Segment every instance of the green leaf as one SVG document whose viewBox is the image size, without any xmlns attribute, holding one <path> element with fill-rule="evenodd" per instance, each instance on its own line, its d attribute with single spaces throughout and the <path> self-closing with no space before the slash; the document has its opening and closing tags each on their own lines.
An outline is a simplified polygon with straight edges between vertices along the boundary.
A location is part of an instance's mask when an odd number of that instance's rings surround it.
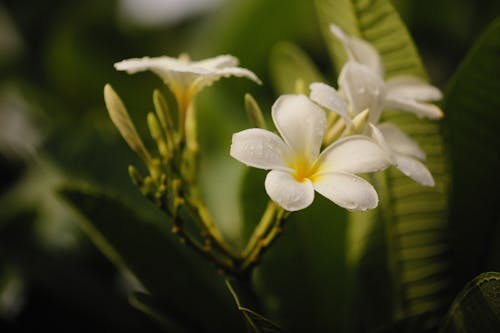
<svg viewBox="0 0 500 333">
<path fill-rule="evenodd" d="M 415 75 L 423 78 L 427 76 L 410 35 L 400 17 L 388 0 L 315 0 L 321 30 L 324 36 L 335 67 L 338 73 L 346 59 L 346 54 L 340 42 L 330 32 L 329 25 L 334 23 L 341 27 L 347 34 L 360 37 L 368 41 L 380 52 L 385 68 L 386 75 L 390 77 L 398 74 Z"/>
<path fill-rule="evenodd" d="M 115 265 L 122 269 L 128 269 L 134 274 L 157 303 L 169 311 L 168 316 L 191 331 L 204 332 L 238 331 L 241 327 L 235 311 L 231 311 L 230 298 L 224 291 L 222 280 L 216 276 L 215 269 L 185 248 L 168 232 L 172 225 L 166 223 L 169 218 L 162 214 L 146 216 L 140 216 L 133 210 L 134 205 L 126 204 L 113 194 L 106 193 L 97 188 L 79 185 L 70 185 L 60 190 L 61 196 L 69 202 L 85 216 L 81 221 L 81 226 L 96 245 Z M 225 321 L 217 320 L 223 316 Z M 151 206 L 151 211 L 157 209 Z"/>
<path fill-rule="evenodd" d="M 498 208 L 500 201 L 500 195 L 497 187 L 500 182 L 500 139 L 498 132 L 500 125 L 500 42 L 500 17 L 490 24 L 468 53 L 447 88 L 446 95 L 443 105 L 446 114 L 445 123 L 451 150 L 453 190 L 450 201 L 452 227 L 454 238 L 456 277 L 457 289 L 479 273 L 490 270 L 500 270 L 499 244 L 500 234 L 498 227 L 500 223 L 500 214 Z"/>
<path fill-rule="evenodd" d="M 478 276 L 468 283 L 462 291 L 455 299 L 444 321 L 440 333 L 463 333 L 486 332 L 500 332 L 500 273 L 496 272 L 487 272 Z"/>
<path fill-rule="evenodd" d="M 246 307 L 242 306 L 240 299 L 234 287 L 229 279 L 226 279 L 226 285 L 233 297 L 236 303 L 238 310 L 240 310 L 247 322 L 252 332 L 257 333 L 284 333 L 289 332 L 260 314 Z"/>
<path fill-rule="evenodd" d="M 293 93 L 297 93 L 298 85 L 305 89 L 304 93 L 308 93 L 310 84 L 314 82 L 324 82 L 325 80 L 310 58 L 297 46 L 291 43 L 286 42 L 282 42 L 275 45 L 270 56 L 270 66 L 272 81 L 276 91 L 280 94 Z"/>
<path fill-rule="evenodd" d="M 372 216 L 373 221 L 366 223 L 366 214 L 359 220 L 359 214 L 350 214 L 348 245 L 357 248 L 347 248 L 347 253 L 351 253 L 350 264 L 359 286 L 356 302 L 362 310 L 362 318 L 369 327 L 376 327 L 386 322 L 442 309 L 446 302 L 446 292 L 449 285 L 448 235 L 447 210 L 447 196 L 448 188 L 447 163 L 439 123 L 417 119 L 414 115 L 386 111 L 382 120 L 393 123 L 418 142 L 427 155 L 426 164 L 435 178 L 436 186 L 432 188 L 420 186 L 394 168 L 376 176 L 377 188 L 381 199 L 378 213 Z M 329 31 L 329 25 L 334 22 L 348 33 L 365 39 L 381 53 L 387 78 L 397 75 L 415 75 L 426 79 L 425 72 L 410 35 L 397 13 L 388 0 L 316 0 L 318 16 L 334 64 L 339 72 L 346 58 L 342 47 Z M 388 300 L 378 294 L 388 291 L 393 295 L 389 301 L 393 309 L 388 311 Z M 358 248 L 360 241 L 364 243 L 363 249 Z"/>
</svg>

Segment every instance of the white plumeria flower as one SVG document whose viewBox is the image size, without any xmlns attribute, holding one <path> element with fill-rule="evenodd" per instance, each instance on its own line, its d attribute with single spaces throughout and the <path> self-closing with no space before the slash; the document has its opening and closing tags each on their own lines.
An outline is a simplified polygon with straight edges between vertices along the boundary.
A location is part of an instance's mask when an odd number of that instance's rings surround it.
<svg viewBox="0 0 500 333">
<path fill-rule="evenodd" d="M 151 57 L 136 58 L 124 60 L 114 64 L 115 68 L 121 71 L 125 71 L 130 74 L 149 70 L 157 74 L 172 91 L 176 98 L 180 108 L 186 109 L 193 97 L 205 87 L 210 85 L 221 78 L 230 76 L 245 77 L 254 81 L 260 84 L 261 82 L 255 74 L 247 69 L 238 67 L 238 59 L 229 55 L 223 55 L 199 61 L 190 61 L 188 55 L 182 55 L 178 58 L 174 58 L 166 56 L 149 58 Z"/>
<path fill-rule="evenodd" d="M 378 195 L 370 183 L 354 174 L 379 171 L 384 169 L 390 165 L 389 155 L 369 137 L 360 135 L 347 137 L 332 144 L 320 152 L 322 140 L 326 127 L 326 116 L 324 111 L 303 95 L 283 95 L 272 106 L 272 117 L 281 137 L 269 131 L 258 128 L 247 129 L 233 135 L 230 153 L 232 157 L 249 166 L 269 170 L 265 180 L 265 189 L 272 200 L 288 211 L 296 211 L 306 208 L 313 202 L 315 190 L 341 207 L 353 210 L 364 210 L 376 207 L 378 203 Z"/>
<path fill-rule="evenodd" d="M 349 61 L 364 66 L 364 71 L 373 73 L 371 80 L 376 80 L 372 77 L 377 77 L 381 84 L 380 87 L 380 113 L 382 109 L 394 109 L 414 113 L 418 116 L 433 119 L 442 118 L 443 114 L 439 107 L 433 104 L 424 102 L 440 100 L 442 97 L 441 91 L 435 87 L 414 76 L 396 76 L 391 78 L 384 82 L 384 67 L 380 55 L 372 45 L 362 39 L 347 35 L 337 26 L 333 24 L 330 27 L 331 32 L 341 41 L 347 53 Z"/>
<path fill-rule="evenodd" d="M 394 166 L 418 183 L 427 186 L 434 186 L 434 181 L 430 172 L 420 160 L 425 160 L 425 155 L 416 143 L 394 125 L 389 123 L 377 124 L 384 106 L 384 99 L 386 95 L 384 84 L 378 75 L 366 66 L 349 60 L 344 66 L 339 77 L 339 86 L 340 94 L 332 87 L 323 83 L 313 83 L 310 87 L 311 92 L 310 97 L 316 103 L 340 115 L 344 120 L 348 129 L 356 117 L 362 114 L 364 110 L 369 110 L 369 126 L 365 127 L 364 134 L 374 137 L 377 141 L 391 156 Z M 342 96 L 344 100 L 338 98 Z"/>
</svg>

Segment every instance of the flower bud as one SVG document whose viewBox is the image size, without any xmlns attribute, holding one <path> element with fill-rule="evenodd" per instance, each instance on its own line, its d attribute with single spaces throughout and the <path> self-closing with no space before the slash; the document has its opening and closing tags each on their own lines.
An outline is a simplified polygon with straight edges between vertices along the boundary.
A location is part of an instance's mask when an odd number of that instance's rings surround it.
<svg viewBox="0 0 500 333">
<path fill-rule="evenodd" d="M 260 107 L 257 102 L 253 97 L 251 94 L 247 93 L 246 95 L 245 93 L 245 109 L 247 113 L 251 123 L 254 127 L 259 128 L 266 129 L 266 124 Z"/>
<path fill-rule="evenodd" d="M 109 84 L 106 84 L 104 90 L 104 97 L 106 106 L 111 119 L 114 124 L 117 128 L 124 139 L 133 151 L 137 153 L 138 155 L 148 166 L 151 165 L 151 158 L 149 153 L 145 147 L 136 130 L 123 103 L 120 98 Z"/>
</svg>

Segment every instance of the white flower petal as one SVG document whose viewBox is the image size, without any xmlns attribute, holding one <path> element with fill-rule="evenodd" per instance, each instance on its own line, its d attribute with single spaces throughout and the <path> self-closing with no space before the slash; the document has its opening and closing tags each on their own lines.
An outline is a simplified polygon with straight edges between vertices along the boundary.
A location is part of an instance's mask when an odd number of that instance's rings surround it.
<svg viewBox="0 0 500 333">
<path fill-rule="evenodd" d="M 302 182 L 298 182 L 291 173 L 273 170 L 267 174 L 265 181 L 265 189 L 271 199 L 287 211 L 295 211 L 303 209 L 309 206 L 314 201 L 314 188 L 310 180 L 306 179 Z"/>
<path fill-rule="evenodd" d="M 261 80 L 258 78 L 256 74 L 249 70 L 241 67 L 225 67 L 227 68 L 222 68 L 217 70 L 216 75 L 220 77 L 217 78 L 224 77 L 228 77 L 232 76 L 239 77 L 244 77 L 249 79 L 252 80 L 258 84 L 262 84 Z"/>
<path fill-rule="evenodd" d="M 417 77 L 411 76 L 397 76 L 386 80 L 386 92 L 388 97 L 394 99 L 409 99 L 417 101 L 434 101 L 442 99 L 442 93 L 438 88 L 427 83 Z"/>
<path fill-rule="evenodd" d="M 194 95 L 200 91 L 205 87 L 210 85 L 221 78 L 230 76 L 245 77 L 261 84 L 260 79 L 252 72 L 244 68 L 239 67 L 235 67 L 238 63 L 237 58 L 229 55 L 224 55 L 200 61 L 189 61 L 188 57 L 180 58 L 173 58 L 165 56 L 152 58 L 148 57 L 130 59 L 115 63 L 115 69 L 126 71 L 131 74 L 143 71 L 149 70 L 160 76 L 165 83 L 175 92 L 184 93 L 189 89 L 189 94 Z"/>
<path fill-rule="evenodd" d="M 342 29 L 334 24 L 330 25 L 330 30 L 342 43 L 350 60 L 352 60 L 367 66 L 383 80 L 384 74 L 384 70 L 382 62 L 379 54 L 377 50 L 370 44 L 364 40 L 353 36 L 346 35 Z"/>
<path fill-rule="evenodd" d="M 117 70 L 123 70 L 130 74 L 148 70 L 153 72 L 157 75 L 168 85 L 175 90 L 182 90 L 187 89 L 198 77 L 208 74 L 208 70 L 198 67 L 191 66 L 189 64 L 178 59 L 165 56 L 152 58 L 148 57 L 130 59 L 119 62 L 114 65 Z"/>
<path fill-rule="evenodd" d="M 430 172 L 425 165 L 415 158 L 409 156 L 405 156 L 400 154 L 394 154 L 393 157 L 396 163 L 396 167 L 407 176 L 424 186 L 434 186 L 435 184 L 434 180 Z"/>
<path fill-rule="evenodd" d="M 413 113 L 420 117 L 425 117 L 431 119 L 438 119 L 443 117 L 443 113 L 440 108 L 433 104 L 424 103 L 415 101 L 416 100 L 394 98 L 392 97 L 388 97 L 385 99 L 384 108 L 387 109 L 392 109 L 404 111 Z"/>
<path fill-rule="evenodd" d="M 362 178 L 348 173 L 335 173 L 322 174 L 314 183 L 315 190 L 341 207 L 352 210 L 365 210 L 375 208 L 378 203 L 378 196 L 375 190 L 371 184 Z"/>
<path fill-rule="evenodd" d="M 239 61 L 236 57 L 229 55 L 221 55 L 216 57 L 203 60 L 191 63 L 195 66 L 200 67 L 207 69 L 219 69 L 227 67 L 233 67 L 238 66 Z"/>
<path fill-rule="evenodd" d="M 233 76 L 240 77 L 245 77 L 252 80 L 257 83 L 262 84 L 260 80 L 254 73 L 247 69 L 239 67 L 227 67 L 225 68 L 217 69 L 212 72 L 205 75 L 199 76 L 193 84 L 192 88 L 192 92 L 196 93 L 200 91 L 205 87 L 209 86 L 220 79 L 224 77 L 229 77 Z"/>
<path fill-rule="evenodd" d="M 316 173 L 320 175 L 324 173 L 337 172 L 362 173 L 379 171 L 384 169 L 391 165 L 390 155 L 381 147 L 370 138 L 362 135 L 353 135 L 337 141 L 325 149 L 321 154 L 318 160 L 319 167 Z"/>
<path fill-rule="evenodd" d="M 281 95 L 272 106 L 272 118 L 278 130 L 285 141 L 294 151 L 298 156 L 302 156 L 308 159 L 311 163 L 318 157 L 326 125 L 326 116 L 324 111 L 304 95 Z"/>
<path fill-rule="evenodd" d="M 267 170 L 274 169 L 289 170 L 285 162 L 285 157 L 288 147 L 277 135 L 267 130 L 256 128 L 252 128 L 233 134 L 231 147 L 230 150 L 230 155 L 239 161 L 249 166 Z"/>
<path fill-rule="evenodd" d="M 416 142 L 409 137 L 396 126 L 390 123 L 382 123 L 377 125 L 384 138 L 386 143 L 391 151 L 401 154 L 410 156 L 415 157 L 422 160 L 425 159 L 425 154 Z"/>
<path fill-rule="evenodd" d="M 348 113 L 347 108 L 343 100 L 336 90 L 332 87 L 326 84 L 318 82 L 310 84 L 310 99 L 331 111 L 336 113 L 342 117 L 348 126 L 350 123 L 350 117 Z"/>
<path fill-rule="evenodd" d="M 360 113 L 366 109 L 370 109 L 370 121 L 376 123 L 382 110 L 383 102 L 385 95 L 384 82 L 366 66 L 350 61 L 348 61 L 343 67 L 339 76 L 339 86 L 348 103 L 352 108 L 352 112 L 356 115 Z"/>
<path fill-rule="evenodd" d="M 390 149 L 382 133 L 378 128 L 377 126 L 372 123 L 369 123 L 369 130 L 367 131 L 367 135 L 369 135 L 381 148 L 385 150 L 390 154 Z"/>
<path fill-rule="evenodd" d="M 157 67 L 166 68 L 175 67 L 181 64 L 178 59 L 166 56 L 158 57 L 149 58 L 151 57 L 135 58 L 127 59 L 114 64 L 115 69 L 121 71 L 125 71 L 130 74 L 132 74 L 143 71 L 150 70 L 153 68 L 159 68 Z"/>
</svg>

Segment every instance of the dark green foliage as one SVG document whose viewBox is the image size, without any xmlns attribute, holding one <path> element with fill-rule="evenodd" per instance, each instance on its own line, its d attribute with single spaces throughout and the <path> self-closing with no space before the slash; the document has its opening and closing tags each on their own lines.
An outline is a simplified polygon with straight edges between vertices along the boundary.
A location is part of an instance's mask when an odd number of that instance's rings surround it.
<svg viewBox="0 0 500 333">
<path fill-rule="evenodd" d="M 440 333 L 455 333 L 494 332 L 500 331 L 500 273 L 496 272 L 487 272 L 478 276 L 468 283 L 455 299 L 444 321 Z"/>
<path fill-rule="evenodd" d="M 163 222 L 138 216 L 134 210 L 114 196 L 86 186 L 70 186 L 61 190 L 60 194 L 87 217 L 82 222 L 82 227 L 100 250 L 116 265 L 122 269 L 129 269 L 158 303 L 168 310 L 168 315 L 192 332 L 213 332 L 237 330 L 239 322 L 232 307 L 228 304 L 230 300 L 227 294 L 220 292 L 223 282 L 216 274 L 215 270 L 200 258 L 185 250 L 169 232 L 168 218 L 163 216 Z M 227 320 L 219 321 L 219 316 L 224 316 Z"/>
<path fill-rule="evenodd" d="M 496 19 L 488 28 L 471 49 L 448 86 L 443 106 L 446 113 L 445 121 L 451 156 L 453 188 L 450 200 L 454 256 L 455 278 L 455 291 L 459 290 L 465 282 L 482 272 L 490 270 L 500 270 L 499 244 L 500 216 L 498 208 L 500 204 L 500 195 L 497 187 L 500 183 L 500 137 L 498 133 L 500 122 L 500 47 L 500 20 Z"/>
</svg>

